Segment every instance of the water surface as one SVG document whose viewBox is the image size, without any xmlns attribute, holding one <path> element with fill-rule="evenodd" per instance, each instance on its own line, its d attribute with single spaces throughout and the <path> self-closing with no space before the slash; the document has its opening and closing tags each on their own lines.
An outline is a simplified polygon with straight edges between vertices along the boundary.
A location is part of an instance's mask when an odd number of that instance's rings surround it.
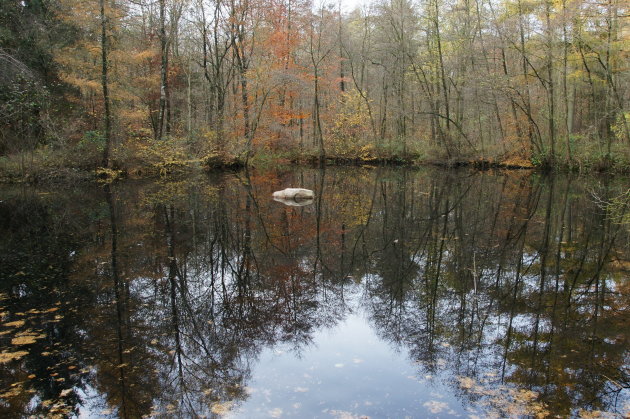
<svg viewBox="0 0 630 419">
<path fill-rule="evenodd" d="M 517 173 L 391 169 L 329 168 L 324 171 L 306 169 L 282 172 L 227 173 L 166 182 L 128 181 L 109 186 L 77 186 L 73 189 L 18 187 L 0 187 L 0 416 L 160 417 L 453 417 L 584 416 L 596 411 L 618 418 L 630 413 L 628 322 L 630 315 L 630 238 L 624 201 L 614 200 L 630 186 L 621 179 L 550 177 L 522 172 Z M 272 200 L 271 192 L 288 187 L 315 189 L 316 199 L 297 207 Z"/>
</svg>

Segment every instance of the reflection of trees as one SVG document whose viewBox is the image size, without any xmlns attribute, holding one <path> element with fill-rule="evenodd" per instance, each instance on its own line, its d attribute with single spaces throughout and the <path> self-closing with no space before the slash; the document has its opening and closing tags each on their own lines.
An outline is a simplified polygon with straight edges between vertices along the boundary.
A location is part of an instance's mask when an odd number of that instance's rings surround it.
<svg viewBox="0 0 630 419">
<path fill-rule="evenodd" d="M 538 391 L 554 413 L 570 414 L 570 405 L 607 409 L 628 381 L 626 363 L 628 309 L 627 250 L 616 245 L 629 235 L 579 193 L 581 186 L 560 178 L 541 179 L 523 174 L 499 175 L 458 172 L 429 174 L 398 170 L 329 169 L 289 173 L 249 173 L 158 185 L 120 185 L 108 187 L 76 205 L 71 199 L 56 207 L 45 206 L 37 196 L 4 212 L 12 214 L 2 226 L 3 276 L 4 310 L 13 313 L 47 309 L 59 298 L 63 319 L 43 325 L 55 312 L 36 318 L 47 336 L 28 347 L 32 353 L 11 363 L 38 377 L 29 386 L 43 400 L 52 399 L 74 409 L 80 401 L 80 392 L 61 392 L 74 388 L 101 395 L 103 404 L 121 417 L 210 415 L 246 399 L 251 367 L 264 348 L 282 343 L 298 352 L 309 345 L 316 329 L 332 326 L 349 311 L 345 290 L 364 289 L 361 301 L 381 337 L 405 349 L 431 374 L 447 368 L 455 374 L 479 379 L 491 371 L 494 385 L 504 383 Z M 316 190 L 315 203 L 302 207 L 287 207 L 270 199 L 271 192 L 293 184 Z M 2 382 L 23 381 L 24 372 L 4 368 Z M 29 411 L 27 397 L 18 402 L 17 395 L 8 409 L 12 413 Z M 50 349 L 52 357 L 35 356 Z M 64 382 L 48 376 L 54 370 Z M 11 337 L 0 336 L 6 348 Z M 46 278 L 48 264 L 55 273 Z M 50 412 L 41 404 L 36 412 Z"/>
<path fill-rule="evenodd" d="M 202 415 L 223 409 L 223 404 L 245 398 L 250 365 L 262 348 L 281 342 L 288 342 L 297 350 L 307 344 L 316 327 L 336 321 L 321 309 L 326 306 L 339 307 L 331 302 L 332 295 L 320 295 L 319 280 L 312 272 L 314 242 L 293 239 L 300 231 L 310 235 L 315 222 L 307 209 L 297 208 L 276 212 L 279 220 L 264 217 L 270 202 L 262 201 L 252 191 L 257 185 L 243 188 L 232 182 L 207 194 L 195 187 L 182 191 L 182 184 L 171 194 L 145 192 L 144 205 L 136 208 L 116 203 L 128 198 L 113 192 L 108 197 L 112 214 L 109 235 L 112 249 L 106 274 L 111 284 L 111 297 L 106 304 L 95 308 L 95 312 L 111 313 L 96 326 L 99 330 L 112 330 L 105 343 L 96 338 L 93 347 L 100 351 L 100 359 L 113 361 L 99 363 L 99 376 L 110 403 L 121 415 L 134 416 L 150 413 L 151 406 L 140 403 L 153 402 L 154 414 L 170 415 L 177 411 L 184 415 Z M 104 376 L 117 377 L 117 382 L 105 383 Z M 106 279 L 101 275 L 94 277 L 97 283 L 105 283 Z M 147 373 L 143 379 L 134 376 L 135 371 Z M 99 332 L 92 326 L 92 335 L 98 337 Z M 144 395 L 139 386 L 152 393 Z M 135 387 L 133 394 L 125 391 Z M 142 266 L 134 265 L 141 259 Z"/>
<path fill-rule="evenodd" d="M 77 352 L 83 338 L 76 335 L 76 325 L 82 315 L 79 310 L 86 301 L 84 286 L 69 287 L 68 278 L 77 254 L 86 238 L 80 227 L 87 220 L 98 221 L 101 216 L 98 202 L 89 197 L 83 197 L 88 208 L 80 209 L 71 206 L 78 196 L 72 192 L 59 196 L 52 196 L 33 190 L 21 190 L 5 191 L 0 202 L 0 303 L 3 325 L 0 337 L 0 348 L 3 353 L 21 353 L 25 354 L 13 362 L 3 362 L 0 369 L 0 397 L 3 401 L 0 407 L 0 416 L 8 417 L 61 415 L 73 413 L 80 398 L 71 389 L 85 389 L 85 367 L 90 361 Z M 36 336 L 32 341 L 18 339 L 26 336 Z M 33 398 L 40 402 L 32 403 Z"/>
<path fill-rule="evenodd" d="M 441 365 L 453 368 L 457 374 L 479 378 L 492 371 L 497 380 L 537 391 L 554 412 L 569 414 L 572 405 L 605 410 L 615 404 L 614 396 L 629 387 L 625 366 L 627 333 L 620 328 L 629 318 L 626 295 L 619 287 L 627 287 L 625 277 L 618 277 L 609 269 L 611 257 L 622 257 L 614 244 L 623 231 L 610 218 L 580 196 L 571 195 L 571 185 L 552 178 L 544 184 L 521 179 L 510 185 L 487 182 L 483 175 L 461 183 L 456 179 L 444 179 L 426 187 L 430 194 L 421 197 L 406 183 L 405 199 L 396 196 L 381 205 L 384 226 L 392 213 L 386 209 L 396 204 L 417 208 L 414 213 L 399 212 L 400 224 L 414 228 L 406 233 L 415 239 L 408 243 L 421 267 L 411 290 L 402 293 L 390 285 L 385 273 L 368 278 L 372 318 L 384 337 L 408 348 L 412 358 L 422 362 L 426 370 L 433 372 Z M 400 282 L 406 278 L 401 273 L 406 263 L 385 248 L 374 253 L 375 264 L 391 263 L 400 265 L 389 270 L 398 273 Z M 384 232 L 375 236 L 388 237 Z"/>
</svg>

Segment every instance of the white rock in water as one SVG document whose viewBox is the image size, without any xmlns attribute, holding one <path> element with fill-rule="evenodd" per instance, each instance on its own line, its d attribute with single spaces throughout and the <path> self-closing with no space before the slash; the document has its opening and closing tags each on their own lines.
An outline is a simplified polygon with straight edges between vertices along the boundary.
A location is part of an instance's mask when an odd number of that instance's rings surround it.
<svg viewBox="0 0 630 419">
<path fill-rule="evenodd" d="M 295 199 L 293 200 L 302 199 L 314 199 L 314 192 L 311 190 L 300 188 L 286 188 L 286 189 L 279 191 L 274 192 L 273 195 L 274 198 L 283 199 Z"/>
</svg>

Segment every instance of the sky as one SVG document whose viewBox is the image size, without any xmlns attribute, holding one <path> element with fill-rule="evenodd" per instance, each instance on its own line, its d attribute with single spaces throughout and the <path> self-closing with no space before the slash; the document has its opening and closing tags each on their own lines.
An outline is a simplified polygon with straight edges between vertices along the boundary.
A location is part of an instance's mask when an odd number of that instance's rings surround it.
<svg viewBox="0 0 630 419">
<path fill-rule="evenodd" d="M 341 6 L 343 11 L 347 13 L 353 10 L 357 7 L 370 3 L 370 0 L 323 0 L 325 3 L 329 3 L 338 4 L 339 1 L 341 2 Z M 317 0 L 315 0 L 314 3 L 317 3 Z"/>
</svg>

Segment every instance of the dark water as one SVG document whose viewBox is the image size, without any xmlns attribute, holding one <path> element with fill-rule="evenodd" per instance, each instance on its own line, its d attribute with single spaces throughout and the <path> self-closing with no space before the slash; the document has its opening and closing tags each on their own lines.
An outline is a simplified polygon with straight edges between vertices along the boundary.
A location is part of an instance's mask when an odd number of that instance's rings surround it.
<svg viewBox="0 0 630 419">
<path fill-rule="evenodd" d="M 541 175 L 372 169 L 330 169 L 318 171 L 234 173 L 167 183 L 126 182 L 110 186 L 69 189 L 0 188 L 0 416 L 163 417 L 450 417 L 585 416 L 600 411 L 617 418 L 629 413 L 630 228 L 623 203 L 603 205 L 629 188 L 623 179 L 545 177 Z M 270 199 L 272 191 L 297 185 L 316 190 L 316 200 L 304 206 L 288 206 Z"/>
</svg>

